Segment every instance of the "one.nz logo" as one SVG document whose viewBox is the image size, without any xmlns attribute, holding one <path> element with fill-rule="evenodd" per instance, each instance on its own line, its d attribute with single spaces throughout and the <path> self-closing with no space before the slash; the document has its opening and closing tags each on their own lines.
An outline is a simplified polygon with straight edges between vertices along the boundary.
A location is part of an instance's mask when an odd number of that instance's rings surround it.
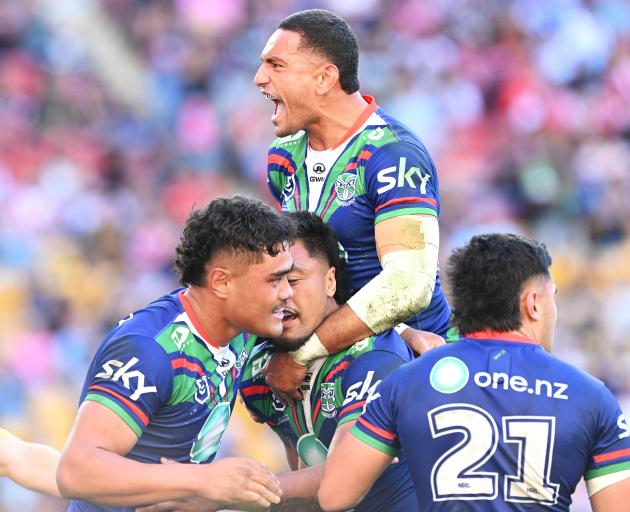
<svg viewBox="0 0 630 512">
<path fill-rule="evenodd" d="M 346 206 L 354 203 L 355 201 L 357 176 L 354 174 L 347 174 L 343 173 L 338 177 L 335 183 L 335 190 L 338 203 L 342 206 Z"/>
</svg>

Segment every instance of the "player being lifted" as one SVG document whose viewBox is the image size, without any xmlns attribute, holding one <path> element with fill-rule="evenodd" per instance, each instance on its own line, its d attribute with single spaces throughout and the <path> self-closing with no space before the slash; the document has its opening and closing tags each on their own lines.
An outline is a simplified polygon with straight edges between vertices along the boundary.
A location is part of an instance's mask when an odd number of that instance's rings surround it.
<svg viewBox="0 0 630 512">
<path fill-rule="evenodd" d="M 449 260 L 448 276 L 453 290 L 455 321 L 464 338 L 459 342 L 438 349 L 392 373 L 379 387 L 379 397 L 370 403 L 349 434 L 338 443 L 327 462 L 318 499 L 325 510 L 346 510 L 359 500 L 402 447 L 405 451 L 422 511 L 568 511 L 575 486 L 584 476 L 594 512 L 620 512 L 630 510 L 630 430 L 617 402 L 603 383 L 549 354 L 557 316 L 555 300 L 556 288 L 549 271 L 551 259 L 543 244 L 516 235 L 492 234 L 474 237 L 466 247 L 456 250 Z"/>
<path fill-rule="evenodd" d="M 228 458 L 211 463 L 229 419 L 244 366 L 255 343 L 256 335 L 241 334 L 245 331 L 266 336 L 277 336 L 282 332 L 283 309 L 292 293 L 286 277 L 293 264 L 288 248 L 294 229 L 290 220 L 277 214 L 259 201 L 235 197 L 214 200 L 204 209 L 193 212 L 188 220 L 178 247 L 175 265 L 186 288 L 173 291 L 126 318 L 106 336 L 91 364 L 81 396 L 81 405 L 58 466 L 57 479 L 62 496 L 77 500 L 71 502 L 70 511 L 91 511 L 132 510 L 134 506 L 172 499 L 198 496 L 208 499 L 208 508 L 245 507 L 262 510 L 279 501 L 281 493 L 275 475 L 262 465 L 245 458 Z M 159 464 L 161 457 L 196 464 Z"/>
<path fill-rule="evenodd" d="M 382 332 L 405 320 L 410 326 L 442 335 L 446 334 L 450 310 L 441 288 L 437 269 L 439 238 L 438 218 L 440 210 L 437 172 L 431 157 L 418 137 L 378 107 L 374 99 L 359 93 L 358 66 L 359 53 L 357 38 L 345 21 L 329 11 L 314 9 L 296 13 L 284 19 L 269 39 L 261 55 L 262 62 L 253 81 L 276 106 L 272 119 L 278 137 L 268 152 L 268 178 L 270 191 L 282 211 L 310 210 L 333 226 L 348 255 L 349 270 L 355 295 L 325 320 L 304 346 L 288 355 L 276 354 L 269 363 L 267 378 L 282 398 L 299 397 L 298 387 L 311 360 L 339 351 L 364 338 Z M 437 338 L 426 334 L 430 344 Z"/>
</svg>

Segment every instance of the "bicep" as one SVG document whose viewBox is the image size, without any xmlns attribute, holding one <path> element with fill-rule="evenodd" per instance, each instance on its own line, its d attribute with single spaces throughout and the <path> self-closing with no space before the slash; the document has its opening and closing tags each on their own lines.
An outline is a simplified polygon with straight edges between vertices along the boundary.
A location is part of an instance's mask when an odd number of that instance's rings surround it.
<svg viewBox="0 0 630 512">
<path fill-rule="evenodd" d="M 350 424 L 345 429 L 343 424 L 335 434 L 324 470 L 324 474 L 318 497 L 321 505 L 325 510 L 340 510 L 352 507 L 362 499 L 385 469 L 391 464 L 393 457 L 378 450 L 362 442 L 349 432 Z M 352 474 L 352 478 L 347 477 Z"/>
<path fill-rule="evenodd" d="M 102 449 L 120 455 L 124 455 L 130 451 L 139 438 L 129 425 L 117 414 L 111 409 L 95 401 L 88 400 L 83 402 L 78 411 L 74 425 L 67 442 L 65 451 L 80 450 Z"/>
<path fill-rule="evenodd" d="M 630 475 L 627 475 L 625 479 L 602 489 L 594 494 L 590 498 L 591 504 L 594 512 L 624 512 L 630 510 Z"/>
<path fill-rule="evenodd" d="M 413 215 L 401 215 L 378 222 L 375 226 L 375 240 L 378 256 L 382 260 L 383 256 L 391 252 L 407 250 L 422 250 L 429 246 L 439 247 L 439 229 L 438 220 L 436 216 L 425 214 L 415 214 Z"/>
</svg>

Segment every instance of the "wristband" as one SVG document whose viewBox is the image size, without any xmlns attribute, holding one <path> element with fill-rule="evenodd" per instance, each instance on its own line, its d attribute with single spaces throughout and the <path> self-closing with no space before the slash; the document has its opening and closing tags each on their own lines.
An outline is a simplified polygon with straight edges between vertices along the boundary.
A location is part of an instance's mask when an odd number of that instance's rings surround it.
<svg viewBox="0 0 630 512">
<path fill-rule="evenodd" d="M 313 333 L 303 346 L 296 350 L 289 353 L 293 360 L 298 364 L 305 366 L 307 366 L 316 359 L 324 357 L 329 355 L 329 352 L 321 342 L 316 333 Z"/>
<path fill-rule="evenodd" d="M 408 325 L 404 323 L 401 323 L 393 327 L 394 331 L 398 333 L 399 335 L 403 334 L 401 333 L 410 327 Z"/>
</svg>

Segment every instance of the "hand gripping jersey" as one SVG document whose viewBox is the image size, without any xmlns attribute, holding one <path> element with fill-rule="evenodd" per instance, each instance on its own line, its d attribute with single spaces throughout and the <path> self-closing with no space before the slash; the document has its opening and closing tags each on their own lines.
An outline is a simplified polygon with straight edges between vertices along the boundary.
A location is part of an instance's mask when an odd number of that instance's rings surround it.
<svg viewBox="0 0 630 512">
<path fill-rule="evenodd" d="M 275 140 L 268 153 L 268 182 L 271 193 L 280 209 L 287 212 L 308 210 L 314 212 L 326 222 L 331 224 L 348 256 L 348 267 L 355 293 L 382 270 L 376 251 L 374 229 L 376 223 L 399 215 L 426 214 L 438 217 L 440 209 L 437 172 L 433 162 L 422 142 L 404 126 L 378 108 L 373 98 L 365 96 L 370 105 L 350 130 L 349 135 L 338 147 L 323 151 L 315 151 L 310 148 L 304 131 Z M 413 327 L 445 335 L 450 309 L 442 291 L 438 270 L 432 300 L 427 308 L 406 322 Z"/>
<path fill-rule="evenodd" d="M 204 340 L 191 308 L 182 290 L 176 290 L 123 319 L 107 336 L 99 348 L 90 366 L 81 396 L 81 402 L 88 400 L 98 402 L 115 412 L 138 436 L 138 442 L 125 457 L 145 463 L 159 463 L 160 456 L 180 462 L 208 463 L 212 461 L 219 446 L 221 437 L 228 423 L 242 374 L 242 369 L 256 341 L 256 336 L 242 334 L 231 340 L 227 346 L 218 348 Z M 81 501 L 72 501 L 70 507 L 71 511 L 131 511 L 131 508 L 98 506 Z"/>
<path fill-rule="evenodd" d="M 498 333 L 476 333 L 456 343 L 435 349 L 390 375 L 379 388 L 380 397 L 370 403 L 351 431 L 356 437 L 377 449 L 393 455 L 402 447 L 407 455 L 421 511 L 568 511 L 576 484 L 584 475 L 590 495 L 609 484 L 630 477 L 630 431 L 618 404 L 608 389 L 598 380 L 547 353 L 539 346 L 520 338 L 492 339 Z"/>
<path fill-rule="evenodd" d="M 394 331 L 387 332 L 361 341 L 342 352 L 317 360 L 310 366 L 302 390 L 305 399 L 288 408 L 273 395 L 262 374 L 262 367 L 273 352 L 273 345 L 267 342 L 256 349 L 246 367 L 240 391 L 247 408 L 258 421 L 267 423 L 280 437 L 296 449 L 304 465 L 308 467 L 323 464 L 336 429 L 339 425 L 355 419 L 360 415 L 366 403 L 375 395 L 377 387 L 383 378 L 402 364 L 411 360 L 414 355 Z M 400 462 L 387 469 L 374 485 L 363 501 L 354 510 L 362 512 L 366 511 L 413 512 L 417 510 L 416 498 L 405 460 L 402 455 Z"/>
</svg>

